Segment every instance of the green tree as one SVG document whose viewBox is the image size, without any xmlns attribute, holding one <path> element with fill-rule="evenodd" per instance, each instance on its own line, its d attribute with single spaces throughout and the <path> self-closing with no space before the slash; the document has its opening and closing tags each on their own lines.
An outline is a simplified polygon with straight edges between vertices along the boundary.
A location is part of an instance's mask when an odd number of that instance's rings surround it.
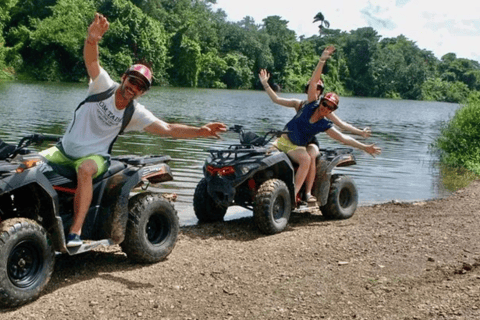
<svg viewBox="0 0 480 320">
<path fill-rule="evenodd" d="M 152 68 L 154 75 L 154 83 L 163 83 L 167 81 L 167 76 L 166 72 L 167 64 L 167 37 L 161 24 L 145 14 L 138 8 L 128 1 L 116 0 L 96 0 L 99 4 L 97 11 L 107 16 L 110 22 L 110 28 L 103 38 L 100 48 L 101 52 L 100 57 L 104 66 L 110 73 L 113 76 L 119 77 L 132 63 L 141 62 L 147 64 Z"/>
<path fill-rule="evenodd" d="M 171 83 L 178 86 L 191 87 L 196 87 L 198 82 L 198 77 L 201 67 L 201 49 L 198 43 L 179 32 L 173 39 L 170 50 L 170 54 L 172 59 L 172 66 L 169 72 Z"/>
<path fill-rule="evenodd" d="M 319 33 L 322 34 L 322 32 L 326 27 L 327 29 L 331 26 L 330 25 L 329 21 L 325 20 L 324 15 L 320 12 L 318 12 L 315 16 L 313 21 L 314 23 L 319 22 L 320 22 L 319 29 Z"/>
<path fill-rule="evenodd" d="M 219 54 L 225 59 L 228 54 L 233 53 L 239 53 L 244 56 L 249 60 L 250 70 L 251 74 L 256 74 L 260 68 L 273 69 L 274 59 L 270 50 L 269 43 L 270 38 L 268 34 L 259 31 L 260 27 L 255 22 L 252 18 L 247 16 L 239 22 L 233 23 L 230 22 L 223 25 L 223 27 L 219 30 L 220 46 Z M 249 88 L 255 85 L 257 78 L 252 76 L 252 83 L 250 83 Z"/>
<path fill-rule="evenodd" d="M 441 101 L 459 103 L 464 102 L 468 99 L 472 92 L 465 83 L 458 81 L 452 82 L 443 80 L 439 78 L 430 78 L 422 84 L 421 91 L 421 96 L 418 98 L 424 100 Z"/>
<path fill-rule="evenodd" d="M 228 66 L 226 62 L 214 51 L 211 51 L 202 55 L 200 64 L 201 66 L 198 78 L 198 86 L 206 88 L 226 88 L 227 86 L 221 80 L 225 74 Z"/>
<path fill-rule="evenodd" d="M 284 79 L 289 72 L 290 68 L 292 68 L 293 63 L 297 58 L 295 50 L 296 40 L 296 36 L 295 32 L 287 28 L 288 21 L 282 19 L 278 16 L 270 16 L 262 20 L 264 23 L 264 31 L 270 36 L 269 46 L 274 62 L 271 72 L 281 79 Z"/>
<path fill-rule="evenodd" d="M 29 21 L 29 25 L 20 25 L 11 32 L 22 41 L 19 50 L 23 59 L 23 67 L 19 70 L 39 80 L 58 81 L 78 81 L 86 76 L 82 54 L 82 50 L 88 24 L 94 15 L 95 9 L 91 0 L 59 0 L 56 4 L 48 8 L 52 14 L 43 19 L 36 18 Z"/>
<path fill-rule="evenodd" d="M 366 27 L 351 31 L 351 34 L 347 37 L 346 42 L 342 49 L 345 55 L 349 72 L 349 78 L 345 79 L 347 89 L 352 91 L 355 96 L 372 96 L 374 91 L 374 80 L 373 69 L 372 69 L 374 57 L 378 48 L 378 42 L 380 37 L 374 29 L 370 27 Z"/>
<path fill-rule="evenodd" d="M 383 39 L 379 44 L 378 49 L 375 53 L 372 67 L 375 85 L 374 86 L 373 96 L 385 97 L 389 98 L 400 97 L 406 99 L 419 99 L 422 94 L 422 85 L 426 80 L 434 75 L 436 59 L 431 52 L 419 49 L 414 42 L 401 35 L 400 37 Z"/>
<path fill-rule="evenodd" d="M 227 86 L 227 88 L 232 89 L 245 89 L 250 88 L 251 84 L 253 80 L 253 75 L 251 71 L 251 62 L 243 55 L 239 53 L 229 53 L 224 59 L 228 66 L 222 80 Z"/>
<path fill-rule="evenodd" d="M 0 79 L 9 79 L 13 78 L 11 72 L 7 72 L 6 56 L 9 50 L 6 44 L 6 41 L 3 35 L 5 30 L 9 24 L 11 19 L 11 9 L 14 8 L 18 1 L 19 0 L 4 0 L 0 2 Z"/>
</svg>

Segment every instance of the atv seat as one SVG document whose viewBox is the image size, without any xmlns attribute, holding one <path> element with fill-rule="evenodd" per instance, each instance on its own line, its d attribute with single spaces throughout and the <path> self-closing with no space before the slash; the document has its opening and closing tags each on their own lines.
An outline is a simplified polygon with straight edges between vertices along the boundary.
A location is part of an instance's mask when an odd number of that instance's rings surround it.
<svg viewBox="0 0 480 320">
<path fill-rule="evenodd" d="M 55 179 L 50 178 L 51 182 L 55 185 L 60 185 L 68 182 L 72 182 L 76 185 L 77 176 L 76 172 L 73 168 L 48 162 L 52 168 L 59 176 L 55 177 Z M 94 179 L 93 183 L 100 181 L 107 178 L 124 169 L 126 165 L 120 161 L 112 160 L 110 165 L 107 171 Z"/>
<path fill-rule="evenodd" d="M 8 144 L 3 141 L 0 138 L 0 160 L 4 160 L 7 159 L 8 155 L 9 157 L 15 149 L 16 148 L 14 145 Z"/>
<path fill-rule="evenodd" d="M 263 146 L 265 143 L 265 139 L 252 132 L 247 132 L 240 136 L 240 141 L 242 145 L 246 145 Z"/>
</svg>

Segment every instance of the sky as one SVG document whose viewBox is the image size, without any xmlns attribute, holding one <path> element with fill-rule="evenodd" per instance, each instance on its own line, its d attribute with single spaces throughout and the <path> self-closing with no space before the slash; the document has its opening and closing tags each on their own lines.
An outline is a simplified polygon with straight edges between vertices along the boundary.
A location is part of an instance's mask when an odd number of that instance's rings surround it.
<svg viewBox="0 0 480 320">
<path fill-rule="evenodd" d="M 326 20 L 330 22 L 330 28 L 348 32 L 363 27 L 373 27 L 381 37 L 396 37 L 403 34 L 407 39 L 415 42 L 419 48 L 431 51 L 439 59 L 445 54 L 453 52 L 457 57 L 480 61 L 480 2 L 469 0 L 441 1 L 427 0 L 381 0 L 377 1 L 361 0 L 337 0 L 333 1 L 301 0 L 286 1 L 282 0 L 216 0 L 217 4 L 212 6 L 213 10 L 221 9 L 225 11 L 229 21 L 239 21 L 248 16 L 252 17 L 256 24 L 262 24 L 262 20 L 267 17 L 276 15 L 289 22 L 287 26 L 290 30 L 295 31 L 298 37 L 302 35 L 308 37 L 318 33 L 318 23 L 313 23 L 313 18 L 318 12 L 322 12 Z"/>
</svg>

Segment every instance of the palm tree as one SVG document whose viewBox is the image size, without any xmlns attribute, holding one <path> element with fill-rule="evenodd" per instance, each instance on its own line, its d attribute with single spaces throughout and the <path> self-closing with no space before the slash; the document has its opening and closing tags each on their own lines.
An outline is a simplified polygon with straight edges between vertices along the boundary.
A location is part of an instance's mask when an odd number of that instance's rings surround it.
<svg viewBox="0 0 480 320">
<path fill-rule="evenodd" d="M 313 24 L 314 23 L 320 21 L 319 30 L 320 34 L 321 34 L 323 29 L 325 28 L 329 28 L 330 27 L 330 23 L 326 20 L 325 21 L 324 15 L 320 12 L 318 12 L 314 18 Z"/>
</svg>

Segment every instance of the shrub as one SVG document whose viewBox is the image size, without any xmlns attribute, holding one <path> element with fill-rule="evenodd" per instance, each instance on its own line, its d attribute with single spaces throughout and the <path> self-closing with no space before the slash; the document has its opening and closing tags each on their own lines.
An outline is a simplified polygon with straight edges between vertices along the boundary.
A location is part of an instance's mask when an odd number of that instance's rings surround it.
<svg viewBox="0 0 480 320">
<path fill-rule="evenodd" d="M 456 111 L 454 117 L 442 127 L 440 136 L 436 140 L 433 145 L 440 153 L 441 162 L 447 165 L 459 168 L 465 168 L 480 175 L 480 101 L 477 95 L 471 94 L 468 104 Z"/>
</svg>

